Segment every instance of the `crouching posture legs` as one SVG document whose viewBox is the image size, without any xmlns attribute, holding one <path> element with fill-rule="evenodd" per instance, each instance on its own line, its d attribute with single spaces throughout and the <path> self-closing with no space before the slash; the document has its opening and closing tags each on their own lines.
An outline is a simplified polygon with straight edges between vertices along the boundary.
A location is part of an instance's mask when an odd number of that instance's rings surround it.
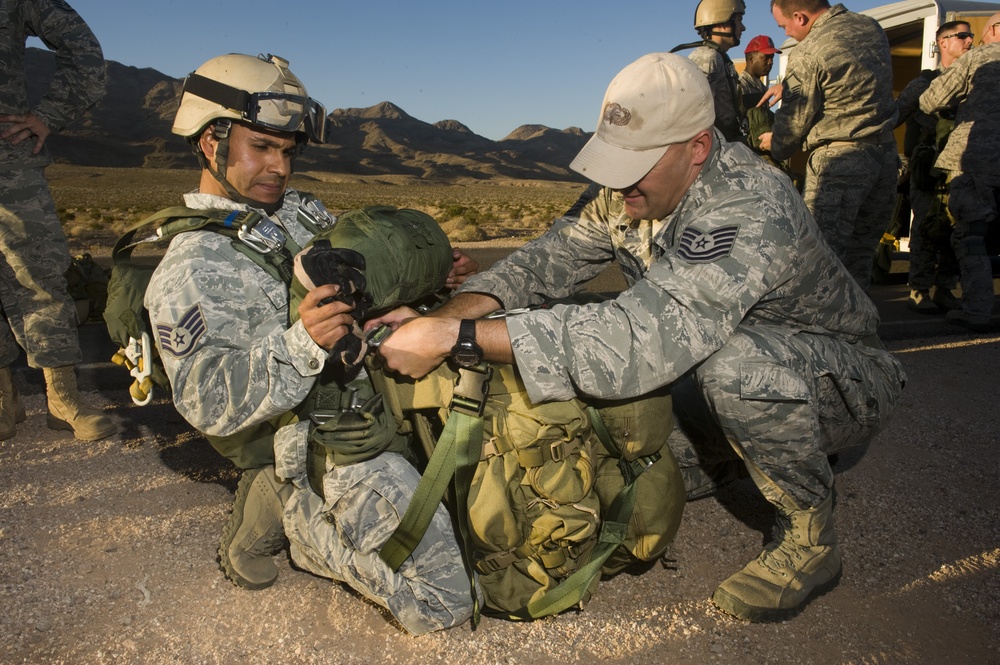
<svg viewBox="0 0 1000 665">
<path fill-rule="evenodd" d="M 742 459 L 751 478 L 777 512 L 773 538 L 757 558 L 719 585 L 712 598 L 717 606 L 736 617 L 753 621 L 782 620 L 800 612 L 809 598 L 834 585 L 841 574 L 841 556 L 833 520 L 833 474 L 827 456 L 843 449 L 869 442 L 880 430 L 899 398 L 904 378 L 900 366 L 874 339 L 851 344 L 829 337 L 760 326 L 734 335 L 728 344 L 697 369 L 695 380 L 723 436 Z"/>
</svg>

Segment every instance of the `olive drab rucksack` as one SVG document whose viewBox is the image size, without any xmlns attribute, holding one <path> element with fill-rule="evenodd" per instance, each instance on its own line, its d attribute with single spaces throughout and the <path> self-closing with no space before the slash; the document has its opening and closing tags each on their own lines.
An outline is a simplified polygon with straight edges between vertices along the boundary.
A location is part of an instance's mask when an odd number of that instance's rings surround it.
<svg viewBox="0 0 1000 665">
<path fill-rule="evenodd" d="M 67 291 L 74 301 L 77 309 L 77 324 L 81 325 L 91 319 L 100 318 L 106 306 L 109 275 L 109 271 L 94 260 L 89 253 L 72 257 L 70 265 L 65 275 L 67 283 Z"/>
<path fill-rule="evenodd" d="M 444 365 L 419 381 L 402 380 L 371 366 L 372 380 L 385 397 L 402 431 L 415 433 L 429 459 L 417 491 L 401 523 L 379 554 L 390 567 L 397 568 L 417 545 L 436 506 L 445 494 L 458 523 L 468 564 L 473 568 L 485 601 L 483 612 L 511 619 L 536 619 L 585 604 L 597 589 L 601 574 L 612 574 L 633 563 L 658 559 L 674 538 L 686 499 L 678 466 L 665 442 L 672 423 L 670 394 L 664 389 L 638 400 L 588 405 L 579 399 L 532 404 L 513 365 L 484 364 L 477 368 L 454 371 Z"/>
</svg>

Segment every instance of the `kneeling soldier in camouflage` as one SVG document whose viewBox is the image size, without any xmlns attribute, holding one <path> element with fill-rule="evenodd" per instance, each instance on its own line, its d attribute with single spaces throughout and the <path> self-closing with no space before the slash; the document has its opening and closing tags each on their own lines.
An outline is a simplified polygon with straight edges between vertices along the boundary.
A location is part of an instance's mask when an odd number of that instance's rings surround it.
<svg viewBox="0 0 1000 665">
<path fill-rule="evenodd" d="M 221 210 L 233 232 L 228 234 L 205 227 L 176 234 L 148 286 L 145 302 L 177 410 L 244 472 L 218 551 L 225 575 L 242 588 L 257 589 L 271 585 L 279 574 L 271 556 L 279 550 L 288 524 L 293 562 L 306 569 L 344 582 L 391 611 L 409 632 L 421 633 L 462 623 L 472 614 L 472 599 L 455 535 L 442 507 L 432 524 L 433 536 L 396 573 L 383 565 L 376 552 L 394 528 L 401 505 L 411 496 L 419 475 L 398 452 L 384 451 L 326 471 L 326 497 L 313 491 L 295 456 L 313 414 L 300 409 L 324 373 L 334 373 L 344 385 L 361 389 L 341 392 L 348 403 L 337 403 L 338 410 L 363 415 L 364 398 L 373 396 L 364 371 L 345 367 L 337 347 L 354 326 L 353 307 L 337 284 L 318 285 L 303 296 L 293 324 L 289 323 L 289 293 L 294 255 L 321 229 L 337 221 L 315 199 L 287 187 L 294 159 L 308 140 L 324 141 L 327 115 L 281 58 L 232 54 L 211 59 L 187 78 L 172 131 L 189 139 L 202 167 L 199 189 L 184 196 L 190 219 Z M 276 431 L 281 457 L 276 474 L 274 448 Z"/>
<path fill-rule="evenodd" d="M 776 620 L 799 612 L 811 595 L 836 581 L 841 572 L 841 557 L 833 522 L 833 475 L 827 454 L 869 441 L 881 428 L 900 397 L 903 378 L 899 363 L 877 342 L 878 311 L 828 246 L 791 181 L 740 143 L 727 143 L 713 126 L 714 108 L 707 79 L 690 60 L 670 54 L 651 54 L 622 70 L 608 89 L 595 135 L 570 166 L 603 186 L 579 211 L 557 220 L 552 229 L 481 274 L 471 277 L 450 301 L 427 317 L 403 309 L 377 320 L 398 326 L 379 348 L 389 367 L 410 376 L 424 376 L 452 353 L 516 364 L 532 403 L 582 396 L 610 399 L 631 398 L 684 379 L 704 404 L 723 445 L 743 460 L 752 479 L 778 513 L 774 539 L 757 558 L 720 585 L 712 598 L 721 609 L 747 620 Z M 611 263 L 617 261 L 630 286 L 615 299 L 595 304 L 555 306 L 494 320 L 477 318 L 504 307 L 509 311 L 571 294 Z M 711 448 L 709 438 L 675 441 L 669 440 L 681 466 L 688 462 L 689 497 L 699 490 L 698 457 Z"/>
</svg>

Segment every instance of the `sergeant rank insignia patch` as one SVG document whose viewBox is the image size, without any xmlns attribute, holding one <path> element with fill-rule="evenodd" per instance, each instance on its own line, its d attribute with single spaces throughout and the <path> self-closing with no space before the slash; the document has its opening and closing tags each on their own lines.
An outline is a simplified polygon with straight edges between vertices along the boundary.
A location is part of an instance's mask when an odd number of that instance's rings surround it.
<svg viewBox="0 0 1000 665">
<path fill-rule="evenodd" d="M 178 358 L 184 357 L 191 352 L 197 340 L 203 335 L 206 330 L 205 320 L 199 304 L 194 304 L 181 318 L 177 325 L 172 326 L 161 323 L 157 323 L 156 327 L 161 349 Z"/>
<path fill-rule="evenodd" d="M 678 251 L 679 257 L 690 263 L 709 263 L 728 255 L 734 244 L 739 226 L 728 226 L 706 233 L 694 228 L 688 228 L 682 234 L 679 242 Z"/>
</svg>

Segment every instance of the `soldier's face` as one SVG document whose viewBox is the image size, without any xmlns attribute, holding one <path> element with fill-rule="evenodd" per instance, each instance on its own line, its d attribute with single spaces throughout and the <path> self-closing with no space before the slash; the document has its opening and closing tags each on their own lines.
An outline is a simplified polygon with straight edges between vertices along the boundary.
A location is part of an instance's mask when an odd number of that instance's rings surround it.
<svg viewBox="0 0 1000 665">
<path fill-rule="evenodd" d="M 952 62 L 960 57 L 972 48 L 973 42 L 973 38 L 970 26 L 966 24 L 960 24 L 947 31 L 938 38 L 938 44 L 942 56 L 947 56 L 947 59 Z M 958 34 L 969 34 L 969 37 L 959 38 Z"/>
<path fill-rule="evenodd" d="M 784 30 L 786 35 L 801 42 L 809 33 L 811 29 L 812 22 L 809 17 L 801 12 L 794 12 L 789 16 L 776 6 L 772 6 L 772 15 L 780 29 Z"/>
<path fill-rule="evenodd" d="M 287 187 L 292 171 L 292 162 L 297 148 L 294 133 L 270 131 L 234 123 L 230 134 L 226 178 L 233 187 L 244 197 L 265 204 L 279 203 Z M 214 162 L 214 150 L 212 155 L 206 154 Z M 221 195 L 226 196 L 224 190 Z"/>
<path fill-rule="evenodd" d="M 654 167 L 638 183 L 619 191 L 623 194 L 626 213 L 633 219 L 656 220 L 663 220 L 673 212 L 698 174 L 702 165 L 707 157 L 711 144 L 708 132 L 702 132 L 693 139 L 685 143 L 671 145 Z"/>
</svg>

